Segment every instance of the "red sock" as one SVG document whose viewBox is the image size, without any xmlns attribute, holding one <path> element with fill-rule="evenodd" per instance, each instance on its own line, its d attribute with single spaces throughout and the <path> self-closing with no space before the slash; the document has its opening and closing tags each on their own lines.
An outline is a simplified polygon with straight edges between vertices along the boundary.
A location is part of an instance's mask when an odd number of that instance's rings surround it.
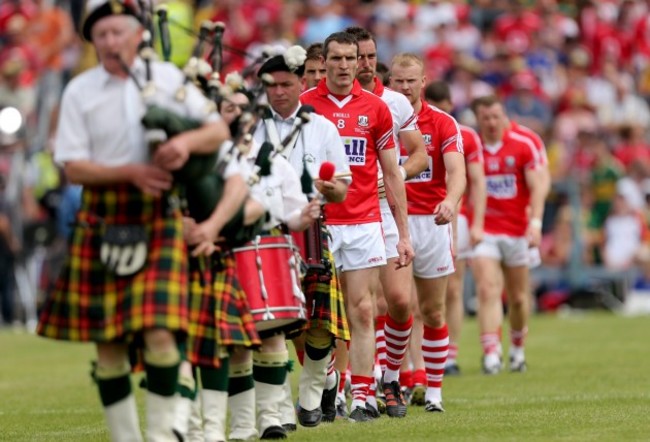
<svg viewBox="0 0 650 442">
<path fill-rule="evenodd" d="M 394 373 L 398 372 L 402 364 L 406 350 L 410 337 L 413 322 L 413 318 L 411 315 L 405 323 L 398 323 L 389 316 L 387 316 L 384 329 L 386 342 L 386 368 Z"/>
<path fill-rule="evenodd" d="M 427 383 L 426 375 L 426 371 L 423 369 L 418 369 L 413 372 L 413 384 L 416 385 L 426 385 Z"/>
<path fill-rule="evenodd" d="M 351 375 L 351 390 L 353 402 L 352 409 L 358 406 L 365 407 L 366 400 L 369 390 L 370 386 L 373 382 L 373 377 L 368 376 Z"/>
<path fill-rule="evenodd" d="M 340 393 L 344 392 L 345 388 L 346 381 L 347 375 L 347 371 L 345 370 L 340 373 L 340 379 L 339 383 L 338 392 Z"/>
<path fill-rule="evenodd" d="M 527 334 L 527 327 L 523 327 L 525 328 L 522 330 L 510 330 L 510 335 L 512 346 L 517 347 L 522 347 L 524 346 L 524 342 Z"/>
<path fill-rule="evenodd" d="M 400 386 L 412 389 L 414 385 L 413 376 L 413 372 L 410 370 L 402 370 L 400 373 Z"/>
<path fill-rule="evenodd" d="M 425 363 L 425 367 L 427 378 L 427 387 L 441 388 L 445 363 L 448 355 L 449 339 L 447 326 L 446 324 L 441 327 L 436 329 L 429 327 L 425 323 L 424 328 L 422 350 Z"/>
<path fill-rule="evenodd" d="M 449 345 L 449 349 L 448 360 L 455 360 L 457 359 L 458 351 L 458 345 L 455 343 L 450 343 Z"/>
<path fill-rule="evenodd" d="M 376 317 L 375 329 L 376 345 L 376 356 L 378 360 L 382 373 L 386 371 L 386 359 L 387 351 L 386 346 L 385 331 L 384 331 L 386 320 L 386 315 L 380 315 Z"/>
<path fill-rule="evenodd" d="M 480 337 L 481 343 L 482 348 L 485 355 L 498 352 L 500 344 L 499 333 L 482 333 Z"/>
<path fill-rule="evenodd" d="M 304 364 L 304 359 L 305 351 L 303 350 L 297 350 L 296 353 L 298 360 L 301 366 L 305 365 Z"/>
</svg>

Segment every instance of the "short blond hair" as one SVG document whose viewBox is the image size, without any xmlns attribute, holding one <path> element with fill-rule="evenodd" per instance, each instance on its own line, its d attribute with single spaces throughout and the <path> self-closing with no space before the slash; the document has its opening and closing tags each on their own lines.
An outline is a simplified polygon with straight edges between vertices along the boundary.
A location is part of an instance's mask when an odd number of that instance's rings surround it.
<svg viewBox="0 0 650 442">
<path fill-rule="evenodd" d="M 393 66 L 408 67 L 414 65 L 418 65 L 421 69 L 424 73 L 424 63 L 421 57 L 413 53 L 399 53 L 393 57 L 391 64 L 391 71 Z"/>
</svg>

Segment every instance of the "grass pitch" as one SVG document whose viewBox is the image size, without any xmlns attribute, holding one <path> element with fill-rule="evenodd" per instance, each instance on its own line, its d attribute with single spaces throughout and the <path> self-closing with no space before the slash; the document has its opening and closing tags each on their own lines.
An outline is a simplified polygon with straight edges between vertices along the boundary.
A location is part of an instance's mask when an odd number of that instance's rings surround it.
<svg viewBox="0 0 650 442">
<path fill-rule="evenodd" d="M 289 439 L 308 441 L 374 441 L 489 440 L 563 440 L 567 441 L 616 440 L 650 440 L 650 321 L 648 317 L 628 318 L 602 313 L 562 317 L 540 316 L 533 318 L 527 343 L 528 373 L 505 373 L 488 377 L 480 373 L 480 352 L 475 321 L 468 321 L 463 332 L 459 361 L 463 374 L 458 377 L 447 377 L 444 382 L 445 414 L 425 414 L 422 408 L 410 407 L 406 418 L 398 420 L 384 417 L 374 422 L 361 424 L 339 421 L 312 429 L 299 428 Z M 108 441 L 97 392 L 89 377 L 93 349 L 91 345 L 56 342 L 3 330 L 0 335 L 0 441 Z M 292 373 L 295 382 L 298 373 Z"/>
</svg>

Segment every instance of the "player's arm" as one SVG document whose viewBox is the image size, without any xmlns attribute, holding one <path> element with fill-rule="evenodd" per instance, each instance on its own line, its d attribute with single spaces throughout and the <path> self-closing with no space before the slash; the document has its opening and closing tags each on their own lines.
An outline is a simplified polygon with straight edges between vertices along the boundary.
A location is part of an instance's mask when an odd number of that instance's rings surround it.
<svg viewBox="0 0 650 442">
<path fill-rule="evenodd" d="M 410 241 L 410 237 L 408 227 L 405 186 L 402 174 L 395 160 L 395 152 L 391 149 L 378 150 L 378 158 L 382 169 L 387 198 L 390 206 L 398 229 L 399 237 L 398 250 L 400 267 L 409 265 L 413 258 L 414 254 Z"/>
<path fill-rule="evenodd" d="M 418 130 L 403 130 L 399 132 L 399 139 L 401 144 L 405 149 L 408 155 L 408 159 L 402 165 L 406 173 L 406 179 L 416 176 L 427 168 L 428 164 L 427 154 L 422 133 Z"/>
<path fill-rule="evenodd" d="M 445 167 L 447 176 L 446 181 L 446 198 L 434 209 L 435 221 L 438 224 L 446 224 L 452 221 L 455 215 L 458 204 L 466 188 L 466 174 L 464 156 L 462 152 L 448 152 L 443 155 L 443 160 Z"/>
<path fill-rule="evenodd" d="M 471 192 L 470 197 L 470 202 L 472 205 L 473 214 L 472 223 L 470 227 L 470 240 L 472 245 L 476 245 L 482 240 L 484 227 L 484 221 L 487 199 L 487 191 L 484 167 L 483 163 L 477 162 L 470 162 L 467 166 L 467 170 L 469 178 Z"/>
<path fill-rule="evenodd" d="M 544 209 L 545 191 L 543 184 L 539 182 L 539 165 L 535 168 L 529 168 L 525 170 L 525 178 L 530 194 L 530 214 L 529 223 L 527 231 L 527 237 L 531 246 L 535 247 L 540 245 L 541 238 L 542 218 Z"/>
</svg>

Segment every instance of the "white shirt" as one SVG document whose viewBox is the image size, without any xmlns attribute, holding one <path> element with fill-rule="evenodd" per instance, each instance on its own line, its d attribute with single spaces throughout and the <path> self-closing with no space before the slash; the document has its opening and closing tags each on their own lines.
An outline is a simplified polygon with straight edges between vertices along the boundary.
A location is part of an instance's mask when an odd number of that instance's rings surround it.
<svg viewBox="0 0 650 442">
<path fill-rule="evenodd" d="M 148 148 L 146 144 L 141 119 L 145 112 L 146 106 L 132 78 L 124 79 L 111 75 L 101 66 L 97 66 L 74 78 L 65 89 L 62 99 L 58 128 L 54 146 L 54 158 L 57 163 L 80 160 L 88 160 L 108 166 L 117 166 L 132 163 L 142 163 L 148 161 Z M 193 84 L 186 85 L 187 96 L 184 102 L 178 102 L 174 97 L 184 79 L 182 72 L 170 63 L 152 62 L 151 67 L 153 80 L 156 86 L 156 92 L 152 101 L 181 115 L 186 116 L 205 122 L 221 119 L 216 112 L 208 113 L 209 101 Z M 145 63 L 137 57 L 131 69 L 141 86 L 145 84 Z"/>
<path fill-rule="evenodd" d="M 269 214 L 269 219 L 263 226 L 263 230 L 268 230 L 282 223 L 286 223 L 299 216 L 303 208 L 308 204 L 307 197 L 303 194 L 299 177 L 286 159 L 280 155 L 274 155 L 272 159 L 271 174 L 261 178 L 259 182 L 251 186 L 251 196 L 262 204 Z M 253 141 L 253 145 L 247 157 L 249 165 L 252 169 L 261 145 Z"/>
<path fill-rule="evenodd" d="M 283 155 L 288 159 L 298 177 L 302 175 L 304 165 L 313 178 L 318 177 L 321 164 L 326 161 L 334 163 L 336 173 L 350 171 L 348 160 L 341 138 L 335 125 L 323 116 L 315 113 L 310 113 L 311 120 L 303 125 L 294 147 L 290 152 L 285 151 Z M 291 116 L 285 119 L 271 109 L 273 119 L 281 142 L 291 131 L 297 117 L 299 106 Z M 254 141 L 258 146 L 268 139 L 265 124 L 261 121 L 254 134 Z"/>
</svg>

